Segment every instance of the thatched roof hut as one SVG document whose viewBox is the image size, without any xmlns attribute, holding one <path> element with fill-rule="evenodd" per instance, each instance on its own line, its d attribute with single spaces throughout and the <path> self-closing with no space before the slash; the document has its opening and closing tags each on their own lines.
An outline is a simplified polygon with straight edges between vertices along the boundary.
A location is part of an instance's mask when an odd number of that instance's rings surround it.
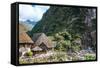
<svg viewBox="0 0 100 68">
<path fill-rule="evenodd" d="M 30 38 L 26 32 L 21 32 L 23 33 L 19 33 L 19 43 L 34 43 L 31 38 Z"/>
<path fill-rule="evenodd" d="M 52 41 L 43 33 L 36 33 L 34 34 L 33 35 L 32 40 L 36 43 L 33 43 L 37 46 L 38 46 L 44 50 L 45 49 L 52 48 L 53 46 Z"/>
</svg>

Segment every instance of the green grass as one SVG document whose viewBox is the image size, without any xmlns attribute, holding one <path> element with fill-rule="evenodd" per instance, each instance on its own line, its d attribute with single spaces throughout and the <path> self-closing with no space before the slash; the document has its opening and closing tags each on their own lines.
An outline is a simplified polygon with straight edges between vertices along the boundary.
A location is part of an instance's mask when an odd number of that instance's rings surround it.
<svg viewBox="0 0 100 68">
<path fill-rule="evenodd" d="M 85 57 L 85 60 L 95 60 L 96 58 L 96 56 L 89 54 L 87 54 L 83 57 Z"/>
</svg>

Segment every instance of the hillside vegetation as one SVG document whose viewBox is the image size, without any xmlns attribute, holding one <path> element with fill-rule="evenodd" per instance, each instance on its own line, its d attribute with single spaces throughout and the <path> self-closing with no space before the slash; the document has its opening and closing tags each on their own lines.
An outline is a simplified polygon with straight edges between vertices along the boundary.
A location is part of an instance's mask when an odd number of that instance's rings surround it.
<svg viewBox="0 0 100 68">
<path fill-rule="evenodd" d="M 46 34 L 47 35 L 51 37 L 53 36 L 55 39 L 52 39 L 58 41 L 65 43 L 65 41 L 71 43 L 71 44 L 69 45 L 73 45 L 73 43 L 71 42 L 73 42 L 78 39 L 80 42 L 81 40 L 80 44 L 82 45 L 82 48 L 88 49 L 86 48 L 91 47 L 91 49 L 95 50 L 96 44 L 96 42 L 92 40 L 96 38 L 95 34 L 94 37 L 90 34 L 93 32 L 95 32 L 96 35 L 96 12 L 94 11 L 97 11 L 93 8 L 84 8 L 74 7 L 76 8 L 72 7 L 63 7 L 51 6 L 49 10 L 45 13 L 41 21 L 38 22 L 32 30 L 33 31 L 28 32 L 31 37 L 33 33 L 41 32 Z M 57 38 L 55 38 L 56 36 Z"/>
</svg>

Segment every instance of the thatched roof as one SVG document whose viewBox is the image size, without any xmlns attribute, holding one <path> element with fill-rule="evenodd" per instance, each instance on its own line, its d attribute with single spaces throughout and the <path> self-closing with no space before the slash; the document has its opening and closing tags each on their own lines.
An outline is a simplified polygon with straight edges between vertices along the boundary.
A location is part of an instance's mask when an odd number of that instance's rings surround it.
<svg viewBox="0 0 100 68">
<path fill-rule="evenodd" d="M 52 48 L 53 47 L 52 42 L 44 33 L 37 33 L 33 34 L 32 40 L 36 43 L 34 44 L 38 46 L 41 45 L 43 43 L 47 46 L 45 47 Z"/>
<path fill-rule="evenodd" d="M 21 32 L 23 33 L 19 33 L 19 43 L 34 43 L 31 38 L 30 38 L 26 32 Z"/>
</svg>

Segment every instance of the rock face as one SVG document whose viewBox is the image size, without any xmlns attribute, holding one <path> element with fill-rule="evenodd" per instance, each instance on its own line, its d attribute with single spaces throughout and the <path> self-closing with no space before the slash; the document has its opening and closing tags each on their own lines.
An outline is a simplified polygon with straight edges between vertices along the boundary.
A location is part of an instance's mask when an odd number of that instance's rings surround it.
<svg viewBox="0 0 100 68">
<path fill-rule="evenodd" d="M 31 37 L 33 33 L 44 33 L 48 36 L 49 35 L 51 36 L 52 34 L 52 36 L 56 33 L 60 32 L 67 31 L 72 34 L 79 34 L 81 36 L 82 48 L 84 49 L 88 49 L 88 47 L 94 48 L 95 49 L 93 42 L 93 39 L 95 38 L 92 38 L 91 33 L 92 31 L 96 31 L 96 10 L 93 8 L 80 8 L 76 7 L 78 8 L 74 7 L 76 8 L 72 7 L 65 7 L 55 6 L 51 6 L 49 10 L 45 13 L 41 21 L 40 21 L 36 24 L 32 30 L 33 31 L 28 32 L 28 33 Z"/>
<path fill-rule="evenodd" d="M 91 36 L 93 40 L 92 40 L 94 45 L 96 45 L 96 31 L 92 31 L 91 34 Z"/>
<path fill-rule="evenodd" d="M 96 19 L 96 11 L 94 14 L 94 9 L 87 9 L 87 13 L 86 11 L 84 22 L 86 25 L 85 27 L 87 30 L 86 29 L 82 36 L 83 46 L 84 44 L 83 48 L 88 49 L 90 47 L 93 49 L 95 49 L 95 45 L 94 47 L 95 44 L 93 44 L 94 40 L 96 41 L 96 20 L 94 21 L 93 22 L 93 18 Z M 93 32 L 95 31 L 95 36 L 93 37 L 94 32 L 93 34 Z M 93 26 L 94 24 L 95 26 Z M 94 27 L 95 29 L 93 29 Z"/>
</svg>

